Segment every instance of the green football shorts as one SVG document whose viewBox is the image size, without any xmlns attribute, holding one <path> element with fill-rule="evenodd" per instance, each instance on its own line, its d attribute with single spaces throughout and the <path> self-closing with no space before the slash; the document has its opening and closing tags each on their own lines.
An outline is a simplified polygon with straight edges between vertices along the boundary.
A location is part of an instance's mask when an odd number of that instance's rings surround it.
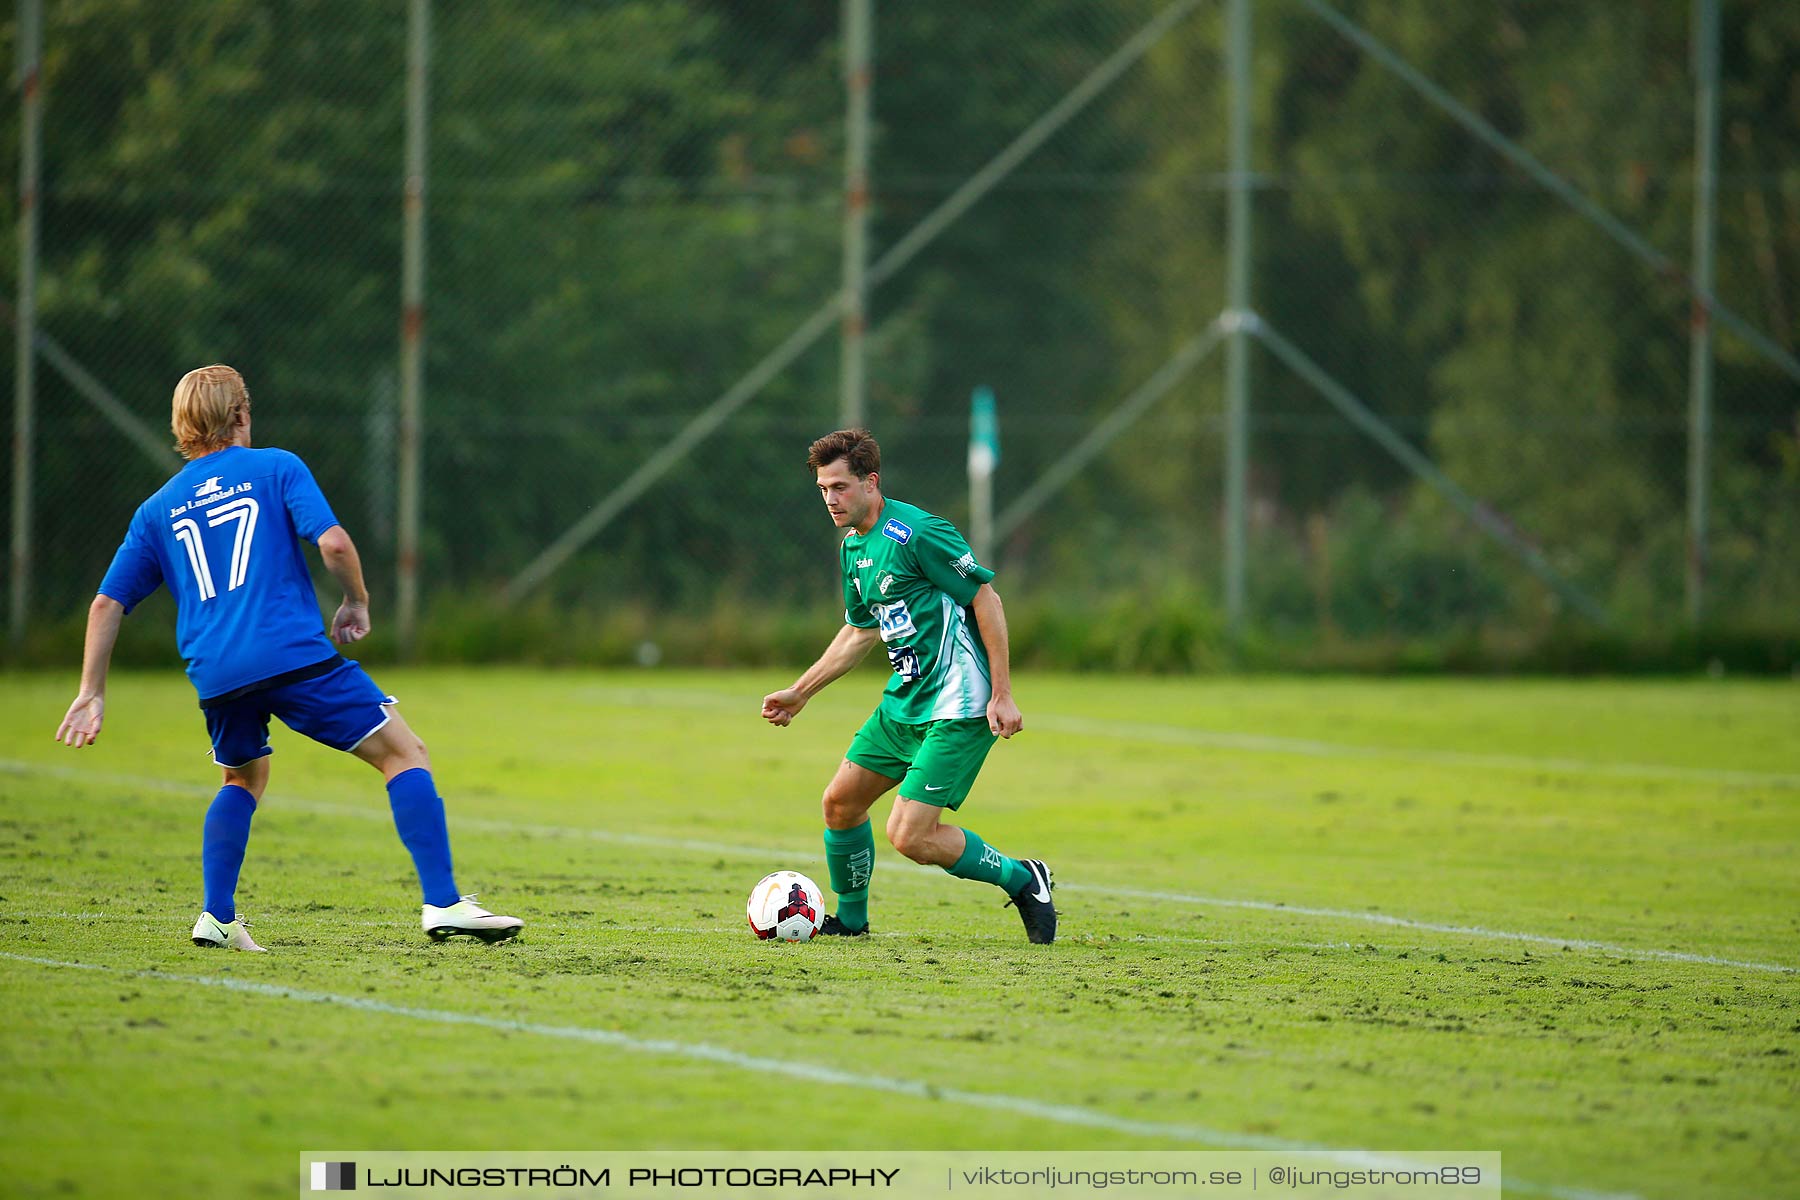
<svg viewBox="0 0 1800 1200">
<path fill-rule="evenodd" d="M 845 756 L 850 762 L 881 775 L 900 780 L 899 794 L 906 799 L 956 810 L 969 793 L 990 749 L 997 739 L 984 718 L 941 720 L 918 725 L 895 721 L 879 706 L 856 734 Z"/>
</svg>

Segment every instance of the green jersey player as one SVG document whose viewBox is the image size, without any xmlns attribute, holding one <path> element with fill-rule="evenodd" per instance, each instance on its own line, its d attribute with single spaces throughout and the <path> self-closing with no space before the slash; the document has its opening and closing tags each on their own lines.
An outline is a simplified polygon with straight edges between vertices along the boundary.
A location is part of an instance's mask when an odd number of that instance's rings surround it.
<svg viewBox="0 0 1800 1200">
<path fill-rule="evenodd" d="M 857 733 L 823 797 L 826 857 L 839 911 L 825 920 L 820 933 L 853 936 L 868 933 L 868 890 L 875 856 L 869 811 L 881 794 L 900 787 L 885 829 L 892 847 L 915 862 L 940 866 L 952 875 L 998 885 L 1017 907 L 1031 943 L 1051 943 L 1057 930 L 1049 870 L 1042 861 L 1008 858 L 970 830 L 943 823 L 943 813 L 960 807 L 996 738 L 1016 735 L 1024 724 L 1011 692 L 1007 630 L 992 571 L 978 562 L 955 526 L 917 507 L 884 497 L 879 486 L 879 446 L 866 429 L 837 430 L 812 444 L 808 461 L 833 522 L 846 532 L 840 548 L 846 623 L 821 657 L 792 686 L 765 696 L 761 715 L 777 727 L 787 726 L 813 696 L 854 667 L 879 639 L 894 671 L 878 707 Z"/>
</svg>

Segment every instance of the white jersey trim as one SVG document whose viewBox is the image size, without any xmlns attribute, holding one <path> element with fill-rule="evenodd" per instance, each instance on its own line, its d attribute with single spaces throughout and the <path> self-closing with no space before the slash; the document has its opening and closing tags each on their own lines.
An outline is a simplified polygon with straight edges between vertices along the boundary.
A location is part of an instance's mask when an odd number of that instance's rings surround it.
<svg viewBox="0 0 1800 1200">
<path fill-rule="evenodd" d="M 260 752 L 249 759 L 237 764 L 224 764 L 217 759 L 216 752 L 209 752 L 213 762 L 221 768 L 231 770 L 240 769 L 260 759 L 272 756 L 273 752 L 272 747 L 266 742 Z"/>
<path fill-rule="evenodd" d="M 382 703 L 384 714 L 382 720 L 367 731 L 353 743 L 343 750 L 347 753 L 352 753 L 364 742 L 387 725 L 391 720 L 392 714 L 386 711 L 389 707 L 397 705 L 397 699 L 390 695 Z"/>
<path fill-rule="evenodd" d="M 929 720 L 972 719 L 984 716 L 991 697 L 991 680 L 974 648 L 972 636 L 961 605 L 947 594 L 939 592 L 945 634 L 938 649 L 939 691 Z"/>
</svg>

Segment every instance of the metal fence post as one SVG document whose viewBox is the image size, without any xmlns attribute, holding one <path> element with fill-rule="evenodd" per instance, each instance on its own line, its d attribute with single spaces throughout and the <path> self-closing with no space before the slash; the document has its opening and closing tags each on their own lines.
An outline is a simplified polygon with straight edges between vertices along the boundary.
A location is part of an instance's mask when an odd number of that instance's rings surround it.
<svg viewBox="0 0 1800 1200">
<path fill-rule="evenodd" d="M 411 0 L 409 9 L 402 285 L 397 542 L 397 628 L 401 653 L 410 658 L 415 648 L 418 597 L 420 505 L 424 391 L 423 374 L 425 241 L 425 208 L 427 184 L 427 112 L 430 42 L 430 0 Z"/>
<path fill-rule="evenodd" d="M 868 176 L 872 78 L 873 0 L 843 0 L 844 80 L 847 87 L 843 259 L 842 275 L 844 296 L 840 381 L 840 427 L 859 427 L 865 423 L 865 350 L 867 286 L 866 267 L 869 190 Z"/>
<path fill-rule="evenodd" d="M 1694 50 L 1696 117 L 1695 198 L 1692 271 L 1696 294 L 1691 304 L 1687 536 L 1685 587 L 1686 618 L 1690 624 L 1699 624 L 1703 614 L 1706 570 L 1713 365 L 1711 298 L 1714 278 L 1718 114 L 1719 16 L 1717 0 L 1695 0 Z"/>
<path fill-rule="evenodd" d="M 20 160 L 18 231 L 19 248 L 16 323 L 12 510 L 10 557 L 10 641 L 18 647 L 25 637 L 31 597 L 35 402 L 35 300 L 39 222 L 42 9 L 41 0 L 19 0 L 17 69 L 22 121 Z"/>
<path fill-rule="evenodd" d="M 1248 334 L 1243 324 L 1250 311 L 1251 189 L 1250 109 L 1251 105 L 1251 0 L 1231 0 L 1228 9 L 1228 42 L 1230 161 L 1228 279 L 1226 367 L 1226 435 L 1224 549 L 1225 605 L 1228 627 L 1233 635 L 1241 634 L 1246 616 L 1245 585 L 1247 526 L 1248 452 Z"/>
</svg>

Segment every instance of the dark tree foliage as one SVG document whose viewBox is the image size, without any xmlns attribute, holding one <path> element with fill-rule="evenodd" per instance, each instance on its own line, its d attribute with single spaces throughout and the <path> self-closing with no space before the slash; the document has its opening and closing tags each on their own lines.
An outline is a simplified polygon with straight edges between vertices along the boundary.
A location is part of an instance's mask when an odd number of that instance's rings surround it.
<svg viewBox="0 0 1800 1200">
<path fill-rule="evenodd" d="M 844 133 L 837 2 L 518 2 L 435 5 L 428 210 L 427 585 L 436 593 L 496 589 L 816 311 L 839 287 Z M 1680 275 L 1651 271 L 1295 2 L 1256 6 L 1254 307 L 1620 617 L 1655 626 L 1681 611 L 1691 297 Z M 243 369 L 258 401 L 258 437 L 306 455 L 385 582 L 391 538 L 406 40 L 405 5 L 389 0 L 66 1 L 48 5 L 41 326 L 155 429 L 181 372 L 218 359 Z M 1224 303 L 1227 136 L 1221 11 L 1205 4 L 871 298 L 868 411 L 888 450 L 890 491 L 962 520 L 968 395 L 979 384 L 998 390 L 1003 432 L 1002 507 L 1217 315 Z M 1660 3 L 1407 3 L 1339 6 L 1447 91 L 1684 266 L 1696 193 L 1689 5 Z M 1543 591 L 1265 352 L 1253 358 L 1253 594 L 1263 621 L 1368 634 L 1539 620 Z M 806 442 L 838 421 L 836 337 L 827 335 L 622 515 L 551 583 L 556 604 L 686 606 L 787 602 L 831 587 L 830 541 L 800 463 Z M 871 260 L 881 256 L 1159 11 L 1145 0 L 950 5 L 877 1 Z M 1003 563 L 1041 596 L 1217 587 L 1222 369 L 1216 358 L 1191 376 L 1005 544 Z M 1800 342 L 1800 7 L 1725 1 L 1717 294 L 1780 344 Z M 1739 338 L 1718 336 L 1711 579 L 1716 614 L 1791 626 L 1800 584 L 1800 388 Z M 42 365 L 37 536 L 45 607 L 66 612 L 91 590 L 131 509 L 163 472 Z M 0 200 L 0 256 L 15 262 L 15 195 Z M 16 162 L 18 122 L 5 121 L 0 146 Z"/>
</svg>

